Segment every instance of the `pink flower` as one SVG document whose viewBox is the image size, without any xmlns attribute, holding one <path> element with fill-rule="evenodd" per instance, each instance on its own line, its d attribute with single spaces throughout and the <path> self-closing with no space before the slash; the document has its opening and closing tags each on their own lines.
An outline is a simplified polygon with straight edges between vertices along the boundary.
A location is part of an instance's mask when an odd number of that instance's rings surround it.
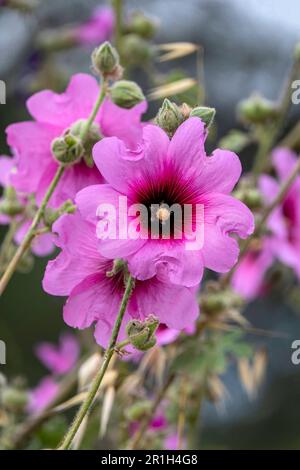
<svg viewBox="0 0 300 470">
<path fill-rule="evenodd" d="M 249 251 L 242 260 L 235 273 L 232 279 L 232 285 L 235 290 L 247 299 L 250 300 L 261 294 L 264 290 L 264 280 L 266 272 L 272 265 L 275 259 L 292 268 L 300 280 L 300 177 L 298 177 L 281 204 L 272 213 L 267 222 L 267 227 L 269 230 L 269 234 L 264 236 L 258 247 Z M 278 181 L 268 175 L 261 175 L 259 182 L 259 186 L 267 204 L 271 204 L 276 196 L 283 181 L 285 181 L 291 173 L 296 163 L 297 159 L 296 155 L 288 149 L 280 148 L 274 151 L 272 157 L 274 166 L 278 176 Z"/>
<path fill-rule="evenodd" d="M 97 222 L 96 213 L 100 203 L 107 203 L 119 209 L 120 196 L 126 196 L 128 207 L 132 204 L 142 204 L 150 210 L 150 205 L 166 203 L 170 206 L 175 203 L 180 205 L 189 204 L 194 208 L 198 205 L 204 206 L 204 246 L 196 250 L 187 250 L 185 245 L 186 239 L 190 233 L 184 232 L 183 239 L 175 239 L 175 228 L 170 239 L 139 238 L 135 239 L 128 237 L 124 240 L 117 236 L 115 240 L 108 238 L 101 240 L 99 250 L 104 257 L 128 259 L 130 270 L 137 279 L 146 280 L 155 276 L 178 285 L 193 286 L 199 284 L 205 267 L 221 273 L 231 269 L 237 260 L 239 252 L 237 240 L 231 235 L 236 235 L 245 238 L 253 232 L 254 226 L 253 215 L 245 205 L 229 195 L 241 175 L 240 161 L 234 153 L 224 150 L 216 150 L 210 158 L 206 156 L 204 145 L 206 134 L 204 125 L 200 119 L 193 117 L 184 122 L 178 129 L 171 141 L 163 130 L 153 125 L 148 125 L 143 128 L 143 139 L 137 152 L 131 152 L 117 137 L 105 138 L 94 146 L 94 160 L 96 165 L 108 184 L 91 186 L 80 191 L 76 198 L 79 209 L 84 218 L 93 223 Z M 201 223 L 195 215 L 192 221 L 193 226 Z M 142 226 L 140 231 L 145 235 L 146 230 Z"/>
<path fill-rule="evenodd" d="M 274 256 L 271 245 L 271 241 L 268 237 L 264 237 L 261 241 L 261 245 L 254 249 L 250 249 L 248 253 L 243 257 L 232 278 L 232 286 L 234 290 L 247 300 L 252 300 L 263 293 L 264 281 L 266 272 L 272 265 L 274 260 Z"/>
<path fill-rule="evenodd" d="M 271 243 L 274 256 L 284 264 L 292 268 L 300 280 L 300 177 L 298 177 L 288 192 L 281 205 L 275 209 L 269 218 L 267 224 L 268 228 L 271 232 Z M 268 203 L 272 202 L 279 190 L 280 186 L 289 176 L 293 170 L 297 162 L 297 156 L 288 149 L 280 148 L 273 152 L 273 163 L 278 176 L 278 182 L 272 177 L 265 175 L 261 176 L 260 186 L 265 198 Z"/>
<path fill-rule="evenodd" d="M 166 437 L 164 441 L 164 448 L 167 450 L 178 450 L 179 448 L 179 440 L 178 435 L 177 433 L 173 433 Z M 184 439 L 181 448 L 185 449 L 186 447 L 186 443 Z"/>
<path fill-rule="evenodd" d="M 37 345 L 36 351 L 36 355 L 45 366 L 54 374 L 58 375 L 62 375 L 66 373 L 72 369 L 75 365 L 77 361 L 79 354 L 79 345 L 77 339 L 73 335 L 69 334 L 65 334 L 61 336 L 58 347 L 50 343 L 44 342 Z"/>
<path fill-rule="evenodd" d="M 56 243 L 62 250 L 56 259 L 48 263 L 43 282 L 43 289 L 52 295 L 69 296 L 64 308 L 64 320 L 68 325 L 82 329 L 96 325 L 95 336 L 98 343 L 106 348 L 124 291 L 123 273 L 108 278 L 106 273 L 112 269 L 112 260 L 103 257 L 99 252 L 95 226 L 83 220 L 79 213 L 62 216 L 54 225 L 53 229 L 57 234 Z M 181 329 L 189 325 L 193 324 L 199 312 L 195 293 L 186 287 L 179 288 L 166 283 L 155 277 L 145 281 L 137 281 L 134 291 L 131 297 L 118 340 L 125 339 L 125 325 L 132 318 L 145 319 L 150 313 L 155 315 L 170 328 Z"/>
<path fill-rule="evenodd" d="M 30 414 L 37 414 L 44 410 L 53 400 L 57 394 L 59 386 L 52 377 L 48 376 L 43 378 L 40 382 L 34 389 L 30 391 L 29 398 L 29 403 L 27 409 Z"/>
<path fill-rule="evenodd" d="M 108 7 L 98 7 L 93 11 L 92 15 L 89 20 L 79 26 L 75 28 L 74 34 L 77 41 L 83 45 L 87 45 L 91 44 L 96 45 L 101 43 L 111 38 L 114 29 L 115 23 L 114 13 L 112 9 Z"/>
<path fill-rule="evenodd" d="M 46 256 L 52 252 L 54 248 L 53 241 L 53 236 L 49 232 L 36 237 L 32 242 L 31 249 L 34 254 L 38 256 Z M 0 183 L 4 188 L 12 185 L 12 181 L 16 164 L 15 158 L 4 156 L 0 156 Z M 27 218 L 23 221 L 24 217 L 22 213 L 21 215 L 16 216 L 16 220 L 20 221 L 20 225 L 15 234 L 14 240 L 17 245 L 21 243 L 31 224 L 32 220 Z M 11 217 L 0 213 L 0 224 L 7 225 L 11 223 Z M 28 197 L 19 195 L 19 200 L 25 207 L 28 201 Z"/>
<path fill-rule="evenodd" d="M 88 118 L 99 93 L 99 87 L 95 78 L 86 74 L 78 74 L 73 76 L 65 93 L 58 94 L 48 90 L 37 93 L 27 100 L 28 111 L 35 120 L 10 125 L 7 129 L 8 144 L 12 147 L 17 159 L 17 173 L 12 176 L 12 182 L 18 191 L 28 194 L 34 193 L 39 204 L 53 178 L 58 166 L 51 152 L 51 144 L 54 138 L 61 136 L 71 125 L 79 120 Z M 140 119 L 142 114 L 146 109 L 146 102 L 141 103 L 129 110 L 120 108 L 108 100 L 105 100 L 94 122 L 99 125 L 102 135 L 109 136 L 118 136 L 129 146 L 134 146 L 141 136 L 142 130 Z M 95 167 L 89 168 L 82 159 L 80 162 L 68 168 L 60 181 L 50 202 L 50 206 L 58 207 L 68 199 L 73 199 L 79 190 L 89 185 L 103 182 L 103 179 Z"/>
</svg>

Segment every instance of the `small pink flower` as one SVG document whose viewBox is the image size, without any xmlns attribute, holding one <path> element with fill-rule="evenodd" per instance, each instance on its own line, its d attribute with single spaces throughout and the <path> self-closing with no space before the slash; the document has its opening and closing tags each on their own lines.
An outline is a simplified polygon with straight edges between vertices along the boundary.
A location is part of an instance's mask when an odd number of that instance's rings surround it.
<svg viewBox="0 0 300 470">
<path fill-rule="evenodd" d="M 79 213 L 63 216 L 55 223 L 53 228 L 57 235 L 56 243 L 62 250 L 56 259 L 48 263 L 43 282 L 43 287 L 45 291 L 53 295 L 69 296 L 64 308 L 64 320 L 68 325 L 82 329 L 96 325 L 95 336 L 98 343 L 106 347 L 111 334 L 113 325 L 117 315 L 124 290 L 123 273 L 108 278 L 106 273 L 112 269 L 112 261 L 99 254 L 95 226 L 83 220 Z M 179 330 L 193 324 L 198 315 L 199 311 L 195 292 L 188 288 L 173 286 L 160 280 L 155 276 L 145 281 L 137 281 L 134 291 L 131 297 L 118 340 L 125 339 L 125 325 L 132 318 L 144 319 L 150 314 L 155 314 L 166 326 Z"/>
<path fill-rule="evenodd" d="M 62 375 L 66 373 L 72 369 L 75 365 L 77 361 L 79 354 L 79 345 L 77 339 L 73 335 L 69 334 L 63 334 L 60 339 L 58 347 L 50 343 L 44 342 L 37 345 L 36 351 L 36 355 L 45 366 L 54 374 L 58 375 Z"/>
<path fill-rule="evenodd" d="M 29 403 L 27 409 L 30 414 L 37 414 L 44 410 L 52 401 L 58 393 L 59 386 L 52 377 L 48 376 L 43 378 L 40 382 L 35 388 L 30 391 L 29 398 Z"/>
<path fill-rule="evenodd" d="M 41 257 L 49 255 L 54 249 L 53 240 L 53 234 L 48 233 L 37 236 L 33 241 L 31 247 L 32 252 L 37 256 L 41 256 Z M 12 179 L 16 165 L 16 161 L 15 158 L 0 156 L 0 183 L 4 188 L 11 185 Z M 18 245 L 21 243 L 27 232 L 30 226 L 32 221 L 31 219 L 27 219 L 22 222 L 16 232 L 14 238 L 15 243 Z M 7 225 L 11 223 L 11 217 L 0 213 L 0 224 Z M 26 196 L 22 195 L 23 196 L 19 196 L 19 200 L 25 207 L 28 201 Z M 23 218 L 23 214 L 16 217 L 17 221 L 21 221 Z"/>
<path fill-rule="evenodd" d="M 264 293 L 264 281 L 266 272 L 272 265 L 274 260 L 274 256 L 271 245 L 271 241 L 267 236 L 261 242 L 261 246 L 251 250 L 243 257 L 232 278 L 232 286 L 234 290 L 247 300 L 251 300 Z"/>
<path fill-rule="evenodd" d="M 93 11 L 92 15 L 89 20 L 75 28 L 74 34 L 76 39 L 80 44 L 87 45 L 97 45 L 111 38 L 114 29 L 115 23 L 114 13 L 112 9 L 108 7 L 98 7 Z"/>
<path fill-rule="evenodd" d="M 72 124 L 79 120 L 88 118 L 91 112 L 99 93 L 99 87 L 95 78 L 86 74 L 77 74 L 72 77 L 65 93 L 59 94 L 47 90 L 34 94 L 27 102 L 27 108 L 34 120 L 10 125 L 7 129 L 7 139 L 16 157 L 17 173 L 12 176 L 12 182 L 18 191 L 28 194 L 34 193 L 38 204 L 44 196 L 56 172 L 58 165 L 51 152 L 51 144 L 54 138 L 61 136 Z M 142 129 L 140 119 L 142 114 L 146 109 L 146 103 L 142 102 L 129 110 L 120 108 L 106 98 L 94 122 L 99 125 L 102 135 L 109 136 L 118 136 L 129 146 L 135 146 L 141 135 Z M 68 199 L 74 199 L 76 193 L 81 189 L 89 185 L 104 182 L 96 167 L 89 168 L 82 159 L 80 162 L 68 168 L 61 179 L 50 201 L 50 206 L 58 207 Z"/>
<path fill-rule="evenodd" d="M 231 235 L 236 235 L 245 238 L 253 232 L 254 226 L 253 215 L 245 205 L 229 195 L 241 175 L 240 161 L 234 153 L 224 150 L 216 150 L 210 158 L 206 156 L 204 145 L 206 134 L 204 125 L 200 119 L 192 116 L 180 126 L 171 141 L 163 130 L 153 125 L 148 125 L 143 128 L 143 139 L 137 152 L 131 152 L 117 137 L 105 138 L 94 146 L 94 160 L 96 165 L 108 184 L 90 186 L 80 191 L 76 198 L 81 213 L 86 220 L 97 223 L 96 212 L 100 204 L 106 203 L 115 207 L 118 213 L 120 197 L 126 195 L 128 207 L 134 204 L 142 204 L 150 209 L 150 205 L 166 203 L 170 206 L 175 203 L 181 207 L 185 204 L 204 206 L 204 244 L 202 249 L 188 251 L 185 246 L 185 238 L 188 234 L 184 232 L 184 239 L 175 239 L 175 231 L 169 239 L 138 238 L 134 239 L 128 237 L 124 240 L 117 236 L 115 240 L 109 238 L 101 240 L 99 250 L 104 257 L 128 259 L 131 272 L 137 279 L 146 280 L 156 276 L 178 285 L 193 286 L 198 284 L 202 277 L 204 267 L 220 272 L 228 272 L 237 260 L 239 252 L 238 241 Z M 193 218 L 193 226 L 199 222 Z"/>
</svg>

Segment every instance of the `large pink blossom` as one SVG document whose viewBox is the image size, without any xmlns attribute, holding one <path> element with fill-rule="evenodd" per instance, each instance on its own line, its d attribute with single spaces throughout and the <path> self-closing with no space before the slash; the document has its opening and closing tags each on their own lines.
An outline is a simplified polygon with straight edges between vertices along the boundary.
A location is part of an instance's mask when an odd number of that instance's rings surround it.
<svg viewBox="0 0 300 470">
<path fill-rule="evenodd" d="M 64 320 L 68 325 L 82 329 L 95 324 L 95 336 L 98 343 L 106 348 L 124 291 L 123 272 L 111 277 L 107 277 L 106 273 L 112 269 L 112 261 L 104 257 L 99 253 L 95 226 L 83 220 L 79 213 L 69 215 L 64 215 L 55 223 L 53 229 L 57 235 L 56 244 L 62 249 L 57 258 L 48 263 L 43 282 L 44 290 L 52 295 L 69 296 L 64 308 Z M 185 287 L 179 288 L 160 281 L 156 276 L 146 281 L 137 281 L 134 291 L 130 299 L 119 337 L 119 341 L 125 337 L 125 326 L 128 321 L 133 318 L 143 319 L 150 314 L 156 315 L 160 321 L 170 327 L 178 330 L 194 323 L 199 311 L 195 292 Z"/>
<path fill-rule="evenodd" d="M 204 267 L 220 272 L 225 272 L 231 269 L 237 260 L 239 252 L 238 243 L 235 236 L 245 238 L 253 232 L 254 226 L 253 215 L 245 205 L 229 195 L 241 175 L 241 163 L 234 153 L 224 150 L 215 150 L 211 157 L 207 157 L 204 147 L 206 133 L 204 125 L 200 119 L 192 117 L 180 126 L 171 141 L 165 132 L 157 126 L 148 125 L 143 128 L 143 139 L 138 152 L 129 151 L 122 141 L 115 137 L 104 139 L 94 147 L 94 162 L 109 184 L 91 186 L 80 191 L 76 198 L 81 213 L 85 219 L 95 223 L 97 209 L 102 202 L 119 208 L 120 195 L 127 196 L 128 205 L 141 204 L 149 208 L 151 204 L 166 203 L 170 206 L 175 203 L 180 205 L 189 204 L 194 207 L 198 204 L 204 206 L 204 244 L 199 250 L 187 250 L 184 237 L 188 235 L 184 233 L 181 241 L 171 236 L 171 240 L 149 238 L 145 240 L 141 237 L 134 239 L 128 237 L 125 241 L 118 236 L 114 239 L 107 238 L 100 241 L 99 250 L 106 257 L 128 259 L 131 272 L 137 279 L 144 280 L 157 276 L 175 284 L 189 286 L 197 285 L 202 277 Z M 198 222 L 196 216 L 192 223 Z"/>
<path fill-rule="evenodd" d="M 17 190 L 27 194 L 34 193 L 38 204 L 45 194 L 48 187 L 54 176 L 58 166 L 51 152 L 51 144 L 54 138 L 61 136 L 72 124 L 80 120 L 88 118 L 99 94 L 99 87 L 95 78 L 86 74 L 77 74 L 72 77 L 65 93 L 59 94 L 47 90 L 34 94 L 27 102 L 27 108 L 34 120 L 10 125 L 7 129 L 8 143 L 16 156 L 17 162 L 17 173 L 12 177 L 12 181 Z M 142 131 L 140 120 L 142 114 L 146 108 L 147 103 L 143 102 L 129 110 L 123 109 L 106 99 L 99 110 L 95 123 L 99 125 L 102 135 L 109 136 L 119 136 L 130 148 L 138 141 Z M 83 160 L 68 168 L 61 179 L 50 202 L 50 206 L 57 207 L 68 199 L 72 199 L 79 190 L 89 185 L 103 182 L 103 178 L 95 167 L 91 168 Z"/>
<path fill-rule="evenodd" d="M 70 371 L 75 365 L 79 355 L 79 345 L 77 339 L 73 335 L 66 333 L 60 337 L 59 345 L 57 346 L 51 343 L 45 342 L 39 343 L 36 348 L 36 355 L 40 360 L 53 374 L 58 375 L 62 375 Z"/>
<path fill-rule="evenodd" d="M 52 252 L 54 248 L 53 241 L 53 236 L 49 232 L 35 237 L 30 248 L 34 254 L 38 256 L 46 256 Z M 15 159 L 7 156 L 0 156 L 0 185 L 4 188 L 11 186 L 13 176 L 16 164 Z M 32 220 L 30 217 L 24 217 L 24 213 L 15 217 L 18 223 L 19 221 L 19 226 L 15 233 L 14 240 L 16 244 L 20 244 L 25 236 L 31 224 Z M 11 223 L 12 219 L 10 216 L 0 213 L 0 225 L 7 225 Z M 25 207 L 28 202 L 28 198 L 24 195 L 19 195 L 19 202 Z"/>
<path fill-rule="evenodd" d="M 281 204 L 272 212 L 267 222 L 268 234 L 263 237 L 259 245 L 249 251 L 245 256 L 238 267 L 233 277 L 232 282 L 234 289 L 246 298 L 250 300 L 263 293 L 266 273 L 276 259 L 293 269 L 300 280 L 300 177 L 298 177 Z M 259 186 L 264 198 L 266 204 L 271 204 L 279 191 L 280 185 L 286 180 L 293 170 L 297 160 L 297 156 L 289 150 L 284 148 L 278 148 L 273 153 L 272 158 L 273 164 L 277 174 L 277 179 L 267 175 L 262 175 L 259 180 Z"/>
<path fill-rule="evenodd" d="M 75 28 L 74 33 L 75 39 L 80 43 L 84 45 L 98 45 L 106 40 L 110 39 L 113 33 L 115 23 L 115 19 L 113 10 L 109 7 L 97 7 L 93 12 L 90 18 L 85 22 Z"/>
</svg>

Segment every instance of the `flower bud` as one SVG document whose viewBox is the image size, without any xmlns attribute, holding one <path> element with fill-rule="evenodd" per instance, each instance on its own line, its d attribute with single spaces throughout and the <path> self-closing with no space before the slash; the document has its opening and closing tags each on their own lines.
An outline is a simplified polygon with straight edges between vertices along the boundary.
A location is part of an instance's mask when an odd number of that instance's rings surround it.
<svg viewBox="0 0 300 470">
<path fill-rule="evenodd" d="M 143 322 L 137 320 L 133 320 L 128 323 L 126 327 L 126 331 L 128 338 L 130 342 L 134 348 L 140 351 L 145 351 L 151 348 L 156 344 L 156 340 L 155 333 L 158 327 L 159 323 L 158 319 L 154 316 L 150 316 Z"/>
<path fill-rule="evenodd" d="M 121 51 L 122 61 L 128 66 L 143 65 L 149 61 L 152 55 L 153 49 L 149 46 L 148 42 L 136 34 L 128 34 L 123 37 L 121 47 Z"/>
<path fill-rule="evenodd" d="M 158 112 L 156 119 L 156 123 L 171 137 L 173 136 L 177 129 L 184 120 L 183 115 L 180 110 L 178 106 L 174 103 L 167 99 L 164 99 L 163 103 L 161 107 Z"/>
<path fill-rule="evenodd" d="M 17 196 L 15 189 L 11 186 L 5 188 L 3 198 L 1 202 L 0 203 L 0 213 L 10 217 L 13 217 L 20 214 L 24 211 L 24 207 Z"/>
<path fill-rule="evenodd" d="M 201 119 L 203 121 L 207 128 L 209 128 L 212 124 L 214 120 L 216 112 L 217 111 L 213 108 L 201 106 L 199 106 L 191 110 L 190 117 L 197 117 Z"/>
<path fill-rule="evenodd" d="M 98 47 L 93 50 L 92 57 L 92 63 L 95 70 L 99 73 L 106 76 L 114 73 L 119 65 L 119 57 L 118 53 L 114 47 L 107 41 Z"/>
<path fill-rule="evenodd" d="M 128 408 L 126 409 L 125 414 L 129 421 L 135 421 L 139 420 L 145 416 L 148 415 L 151 409 L 151 401 L 147 400 L 142 400 L 135 403 Z"/>
<path fill-rule="evenodd" d="M 253 210 L 261 208 L 263 203 L 263 200 L 261 192 L 256 188 L 247 188 L 243 189 L 238 189 L 234 194 L 235 197 L 246 204 L 251 210 Z"/>
<path fill-rule="evenodd" d="M 91 168 L 95 165 L 94 164 L 92 153 L 92 150 L 95 144 L 102 138 L 99 125 L 97 123 L 93 122 L 90 126 L 88 131 L 83 142 L 84 150 L 83 158 L 87 166 Z M 72 125 L 70 129 L 70 133 L 80 139 L 80 136 L 86 124 L 86 119 L 80 119 Z"/>
<path fill-rule="evenodd" d="M 145 98 L 141 89 L 135 82 L 131 81 L 124 80 L 120 80 L 113 84 L 110 89 L 110 93 L 111 99 L 115 104 L 123 108 L 129 109 L 133 107 L 141 102 L 145 100 Z"/>
<path fill-rule="evenodd" d="M 130 31 L 146 39 L 150 39 L 154 36 L 157 29 L 158 23 L 154 18 L 150 18 L 149 16 L 145 16 L 144 13 L 140 12 L 135 12 L 132 17 L 132 19 L 129 27 Z"/>
<path fill-rule="evenodd" d="M 248 123 L 257 124 L 263 123 L 277 116 L 278 112 L 274 103 L 264 98 L 259 95 L 253 95 L 253 96 L 241 102 L 239 106 L 239 114 L 242 120 Z"/>
<path fill-rule="evenodd" d="M 84 150 L 83 144 L 79 138 L 70 133 L 66 133 L 64 136 L 54 139 L 52 143 L 51 149 L 55 159 L 59 162 L 65 164 L 73 164 L 77 162 L 83 156 Z"/>
<path fill-rule="evenodd" d="M 2 402 L 5 408 L 11 411 L 19 413 L 23 411 L 24 411 L 25 408 L 28 402 L 28 394 L 24 390 L 13 387 L 8 387 L 3 390 L 2 395 Z"/>
</svg>

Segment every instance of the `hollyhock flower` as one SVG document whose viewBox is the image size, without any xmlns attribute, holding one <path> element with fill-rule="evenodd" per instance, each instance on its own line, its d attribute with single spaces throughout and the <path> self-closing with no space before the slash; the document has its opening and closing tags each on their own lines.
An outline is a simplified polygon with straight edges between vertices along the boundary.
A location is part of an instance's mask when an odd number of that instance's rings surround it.
<svg viewBox="0 0 300 470">
<path fill-rule="evenodd" d="M 245 255 L 233 276 L 232 281 L 232 286 L 236 291 L 247 299 L 250 300 L 264 292 L 264 279 L 267 271 L 272 265 L 276 258 L 277 259 L 294 270 L 300 280 L 300 177 L 298 177 L 290 189 L 282 202 L 272 213 L 268 219 L 267 224 L 268 232 L 259 243 Z M 279 191 L 280 186 L 288 177 L 291 173 L 297 161 L 297 156 L 288 149 L 280 148 L 274 151 L 272 156 L 273 164 L 278 176 L 278 181 L 269 175 L 261 175 L 259 182 L 259 187 L 267 204 L 270 204 L 274 199 Z"/>
<path fill-rule="evenodd" d="M 231 284 L 234 290 L 244 298 L 248 300 L 251 300 L 264 293 L 264 281 L 267 270 L 272 266 L 274 259 L 274 255 L 272 249 L 272 242 L 269 237 L 264 237 L 255 247 L 247 252 L 240 262 L 232 277 Z"/>
<path fill-rule="evenodd" d="M 179 440 L 178 435 L 177 433 L 173 433 L 166 437 L 164 441 L 164 446 L 165 450 L 178 450 L 179 448 Z M 186 444 L 185 440 L 183 440 L 182 447 L 183 449 L 186 448 Z"/>
<path fill-rule="evenodd" d="M 84 23 L 83 23 L 74 29 L 74 35 L 77 42 L 83 45 L 96 45 L 100 43 L 110 39 L 113 33 L 114 28 L 115 24 L 115 19 L 113 9 L 108 7 L 97 7 L 93 12 L 90 18 Z"/>
<path fill-rule="evenodd" d="M 273 252 L 275 257 L 284 264 L 292 268 L 300 280 L 300 178 L 298 176 L 282 202 L 272 213 L 267 222 L 267 226 L 271 234 L 271 243 Z M 274 167 L 277 173 L 278 178 L 278 182 L 273 178 L 267 175 L 262 176 L 260 182 L 260 186 L 265 198 L 268 203 L 272 202 L 279 191 L 280 185 L 289 177 L 297 162 L 297 156 L 288 149 L 280 148 L 275 150 L 272 157 Z"/>
<path fill-rule="evenodd" d="M 69 334 L 65 334 L 61 336 L 58 347 L 50 343 L 45 342 L 39 343 L 36 349 L 36 355 L 40 360 L 53 374 L 58 375 L 62 375 L 66 373 L 72 369 L 75 365 L 77 361 L 79 354 L 79 345 L 77 339 L 73 335 Z"/>
<path fill-rule="evenodd" d="M 58 163 L 54 158 L 51 151 L 51 144 L 54 139 L 61 136 L 71 125 L 83 119 L 87 119 L 91 112 L 99 93 L 99 87 L 95 78 L 86 74 L 77 74 L 72 77 L 65 93 L 59 94 L 46 90 L 37 93 L 27 100 L 27 108 L 34 120 L 10 125 L 7 129 L 7 139 L 17 159 L 17 173 L 12 176 L 12 182 L 18 191 L 28 194 L 34 193 L 38 204 L 44 196 L 58 168 Z M 132 147 L 138 141 L 142 131 L 140 120 L 142 114 L 146 109 L 146 103 L 142 102 L 129 110 L 120 108 L 107 99 L 102 104 L 94 123 L 99 126 L 102 135 L 111 136 L 115 135 L 124 140 L 125 144 Z M 58 184 L 48 206 L 57 208 L 68 199 L 73 199 L 78 190 L 89 185 L 103 182 L 103 179 L 95 167 L 90 168 L 83 160 L 67 168 Z"/>
<path fill-rule="evenodd" d="M 44 410 L 53 400 L 57 394 L 59 386 L 51 376 L 46 376 L 48 377 L 43 378 L 40 382 L 34 389 L 30 391 L 29 396 L 29 402 L 27 408 L 28 413 L 33 414 L 37 414 Z"/>
<path fill-rule="evenodd" d="M 43 289 L 52 295 L 69 296 L 64 308 L 64 320 L 68 325 L 82 329 L 95 324 L 95 336 L 98 343 L 104 347 L 107 346 L 124 292 L 123 272 L 109 278 L 106 273 L 112 270 L 112 261 L 102 256 L 98 250 L 98 241 L 96 237 L 96 229 L 94 225 L 83 220 L 78 212 L 71 215 L 65 215 L 55 222 L 53 229 L 57 236 L 55 243 L 62 250 L 56 259 L 48 263 L 43 281 Z M 127 309 L 118 340 L 122 340 L 126 337 L 125 326 L 132 318 L 143 320 L 150 314 L 157 316 L 161 322 L 171 328 L 180 329 L 193 324 L 199 313 L 195 292 L 185 287 L 178 288 L 161 281 L 157 277 L 153 277 L 143 282 L 137 281 Z"/>
<path fill-rule="evenodd" d="M 241 175 L 241 163 L 234 153 L 224 150 L 215 150 L 211 157 L 206 156 L 204 145 L 207 132 L 201 120 L 195 116 L 187 120 L 179 127 L 171 141 L 165 132 L 157 126 L 147 124 L 143 129 L 143 138 L 138 152 L 134 153 L 126 148 L 123 142 L 116 137 L 106 138 L 96 144 L 93 153 L 96 166 L 109 184 L 91 186 L 80 191 L 76 198 L 81 213 L 86 220 L 97 224 L 96 212 L 100 204 L 105 203 L 120 210 L 120 196 L 126 196 L 129 208 L 132 204 L 144 205 L 148 210 L 148 221 L 142 220 L 140 230 L 141 235 L 135 239 L 127 235 L 125 240 L 119 235 L 123 227 L 119 226 L 117 236 L 113 239 L 103 236 L 98 248 L 101 254 L 107 257 L 128 259 L 130 271 L 137 279 L 146 280 L 155 276 L 178 285 L 193 286 L 198 284 L 202 277 L 204 267 L 220 272 L 225 272 L 231 269 L 237 260 L 239 252 L 238 242 L 232 235 L 245 238 L 253 232 L 254 226 L 253 215 L 245 205 L 229 195 Z M 176 227 L 173 227 L 170 239 L 164 239 L 160 236 L 156 239 L 149 237 L 147 231 L 152 218 L 151 205 L 157 204 L 159 209 L 154 216 L 161 222 L 165 213 L 164 204 L 171 206 L 176 203 L 182 208 L 186 204 L 193 206 L 192 228 L 202 226 L 204 233 L 203 246 L 193 250 L 186 249 L 186 242 L 191 234 L 184 230 L 182 239 L 176 239 Z M 196 204 L 204 208 L 204 217 L 193 214 Z M 128 217 L 128 224 L 132 223 L 132 218 Z"/>
<path fill-rule="evenodd" d="M 38 256 L 46 256 L 52 252 L 54 248 L 53 241 L 53 236 L 49 232 L 35 237 L 30 248 L 34 254 Z M 15 158 L 4 156 L 0 156 L 0 185 L 4 188 L 11 186 L 16 164 Z M 14 240 L 17 245 L 21 243 L 31 225 L 32 219 L 28 218 L 24 218 L 24 213 L 15 217 L 15 219 L 21 223 L 15 233 Z M 7 225 L 11 223 L 12 217 L 0 213 L 0 225 Z M 19 195 L 19 202 L 25 207 L 28 201 L 27 197 L 23 195 Z"/>
</svg>

